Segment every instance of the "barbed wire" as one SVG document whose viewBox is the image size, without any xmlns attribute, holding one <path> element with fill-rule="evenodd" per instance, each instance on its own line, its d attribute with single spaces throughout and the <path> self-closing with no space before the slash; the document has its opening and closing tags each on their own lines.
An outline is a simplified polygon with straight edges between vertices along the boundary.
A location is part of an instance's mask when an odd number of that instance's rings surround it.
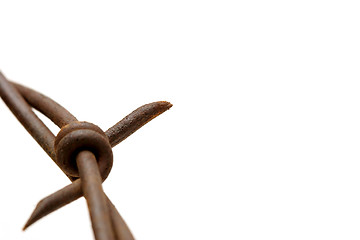
<svg viewBox="0 0 360 240">
<path fill-rule="evenodd" d="M 171 103 L 162 101 L 146 104 L 138 108 L 104 132 L 97 125 L 79 120 L 63 107 L 48 97 L 34 90 L 10 81 L 0 72 L 0 96 L 8 107 L 24 127 L 69 179 L 72 183 L 41 200 L 38 204 L 23 228 L 24 230 L 43 217 L 83 196 L 87 201 L 94 234 L 96 240 L 130 240 L 135 239 L 127 225 L 113 204 L 103 191 L 102 183 L 108 176 L 111 170 L 113 161 L 112 148 L 150 121 L 172 107 Z M 36 109 L 47 117 L 61 129 L 56 137 L 31 109 Z"/>
</svg>

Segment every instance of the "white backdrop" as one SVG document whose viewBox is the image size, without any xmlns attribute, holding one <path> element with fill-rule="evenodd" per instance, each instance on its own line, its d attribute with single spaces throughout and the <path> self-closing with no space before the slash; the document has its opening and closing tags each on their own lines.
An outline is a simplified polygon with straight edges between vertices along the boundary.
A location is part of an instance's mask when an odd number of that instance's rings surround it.
<svg viewBox="0 0 360 240">
<path fill-rule="evenodd" d="M 80 120 L 93 122 L 105 130 L 136 108 L 146 103 L 161 100 L 170 101 L 175 106 L 114 148 L 114 167 L 104 185 L 105 191 L 116 205 L 138 240 L 215 239 L 239 240 L 288 239 L 360 239 L 360 233 L 360 44 L 360 1 L 233 1 L 229 0 L 141 1 L 9 1 L 0 0 L 0 69 L 8 78 L 46 94 L 64 106 Z M 24 129 L 1 101 L 0 106 L 1 185 L 0 212 L 0 239 L 93 239 L 86 203 L 82 198 L 44 218 L 23 233 L 21 228 L 40 199 L 68 184 L 68 180 Z M 51 124 L 52 131 L 56 134 L 59 130 Z"/>
</svg>

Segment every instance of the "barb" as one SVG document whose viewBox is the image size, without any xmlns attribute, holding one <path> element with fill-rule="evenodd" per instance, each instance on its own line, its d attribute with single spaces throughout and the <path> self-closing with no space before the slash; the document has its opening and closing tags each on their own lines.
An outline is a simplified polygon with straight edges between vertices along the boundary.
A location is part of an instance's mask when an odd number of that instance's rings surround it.
<svg viewBox="0 0 360 240">
<path fill-rule="evenodd" d="M 113 147 L 120 143 L 139 129 L 147 123 L 161 114 L 172 107 L 171 103 L 164 101 L 158 101 L 160 102 L 155 102 L 143 105 L 135 110 L 120 121 L 112 127 L 108 129 L 105 133 L 108 137 L 111 145 Z"/>
<path fill-rule="evenodd" d="M 0 71 L 0 95 L 9 108 L 25 128 L 73 183 L 40 201 L 24 227 L 25 229 L 41 218 L 84 195 L 88 203 L 94 233 L 96 240 L 116 239 L 129 240 L 134 239 L 128 227 L 112 203 L 102 190 L 101 184 L 109 174 L 112 164 L 112 153 L 111 149 L 154 118 L 169 109 L 172 105 L 167 102 L 156 102 L 144 105 L 134 111 L 105 132 L 93 124 L 78 121 L 73 115 L 60 105 L 51 99 L 31 89 L 7 80 Z M 36 115 L 31 108 L 35 108 L 46 116 L 62 129 L 56 138 L 46 126 Z"/>
<path fill-rule="evenodd" d="M 104 133 L 108 136 L 111 146 L 115 146 L 115 145 L 128 137 L 143 126 L 143 125 L 161 114 L 172 107 L 172 103 L 161 101 L 144 105 L 140 107 L 128 115 Z M 56 210 L 76 200 L 82 196 L 81 187 L 81 183 L 76 181 L 71 184 L 41 200 L 37 205 L 31 216 L 26 224 L 24 228 L 25 229 L 34 223 L 38 220 Z"/>
</svg>

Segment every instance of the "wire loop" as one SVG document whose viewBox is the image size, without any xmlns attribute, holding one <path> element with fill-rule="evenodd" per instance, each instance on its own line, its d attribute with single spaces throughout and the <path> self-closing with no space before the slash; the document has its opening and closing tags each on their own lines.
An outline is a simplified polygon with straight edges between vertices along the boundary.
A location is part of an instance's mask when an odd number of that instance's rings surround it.
<svg viewBox="0 0 360 240">
<path fill-rule="evenodd" d="M 56 156 L 56 162 L 61 169 L 67 174 L 73 177 L 79 177 L 79 173 L 76 162 L 76 157 L 79 152 L 83 150 L 88 150 L 94 153 L 98 163 L 99 170 L 103 180 L 105 180 L 110 173 L 113 163 L 113 155 L 110 143 L 104 132 L 97 126 L 88 122 L 80 122 L 73 122 L 63 127 L 55 138 L 55 142 L 54 144 Z"/>
</svg>

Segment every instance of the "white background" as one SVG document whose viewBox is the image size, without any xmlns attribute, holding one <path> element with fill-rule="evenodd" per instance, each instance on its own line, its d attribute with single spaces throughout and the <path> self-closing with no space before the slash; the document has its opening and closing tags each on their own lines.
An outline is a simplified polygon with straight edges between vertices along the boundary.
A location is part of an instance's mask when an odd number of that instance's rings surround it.
<svg viewBox="0 0 360 240">
<path fill-rule="evenodd" d="M 136 108 L 146 103 L 161 100 L 170 101 L 175 106 L 114 148 L 114 167 L 104 186 L 105 191 L 116 205 L 137 239 L 175 240 L 222 239 L 232 240 L 295 239 L 360 239 L 360 8 L 359 1 L 266 1 L 194 0 L 172 1 L 148 0 L 141 1 L 0 1 L 0 69 L 8 78 L 46 94 L 67 108 L 80 120 L 93 122 L 105 130 Z M 0 162 L 0 239 L 93 239 L 86 203 L 81 199 L 51 214 L 22 233 L 21 228 L 40 199 L 68 184 L 68 180 L 17 121 L 5 105 L 0 102 Z M 50 125 L 55 135 L 59 129 Z"/>
</svg>

